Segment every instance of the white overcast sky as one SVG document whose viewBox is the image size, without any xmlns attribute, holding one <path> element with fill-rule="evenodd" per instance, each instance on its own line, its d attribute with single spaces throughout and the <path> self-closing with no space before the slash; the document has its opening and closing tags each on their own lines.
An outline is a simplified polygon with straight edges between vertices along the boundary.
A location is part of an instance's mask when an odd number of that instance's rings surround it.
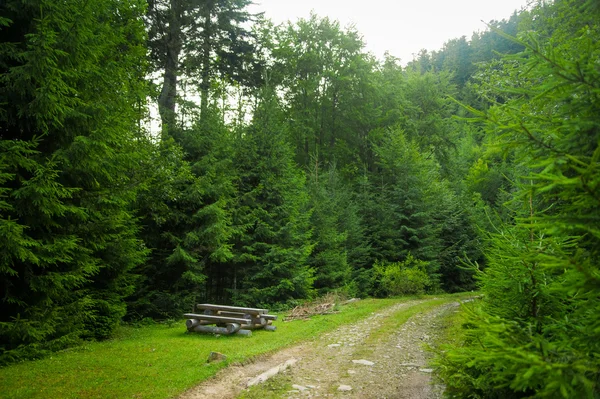
<svg viewBox="0 0 600 399">
<path fill-rule="evenodd" d="M 469 40 L 473 31 L 481 31 L 485 29 L 484 21 L 508 19 L 514 10 L 518 10 L 527 5 L 527 0 L 345 0 L 253 0 L 256 4 L 250 7 L 251 12 L 265 12 L 265 16 L 277 23 L 281 23 L 289 20 L 294 21 L 300 18 L 307 18 L 313 9 L 318 16 L 326 16 L 340 21 L 342 26 L 354 24 L 366 43 L 366 49 L 381 58 L 386 50 L 400 59 L 403 64 L 413 59 L 413 54 L 417 54 L 421 49 L 438 50 L 450 39 L 465 35 Z"/>
</svg>

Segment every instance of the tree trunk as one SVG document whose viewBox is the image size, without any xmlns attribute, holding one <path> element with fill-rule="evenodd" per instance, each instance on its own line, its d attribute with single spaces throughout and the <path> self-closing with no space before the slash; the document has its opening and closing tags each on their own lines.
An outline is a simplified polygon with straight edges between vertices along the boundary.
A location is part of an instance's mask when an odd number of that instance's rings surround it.
<svg viewBox="0 0 600 399">
<path fill-rule="evenodd" d="M 158 100 L 158 106 L 162 124 L 162 131 L 163 137 L 171 133 L 175 125 L 175 108 L 177 93 L 177 85 L 179 70 L 179 59 L 182 47 L 181 16 L 181 0 L 170 0 L 170 6 L 169 23 L 167 37 L 166 55 L 164 69 L 164 75 L 162 88 Z"/>
<path fill-rule="evenodd" d="M 200 115 L 201 121 L 206 115 L 208 106 L 210 82 L 210 59 L 211 47 L 212 33 L 211 8 L 207 4 L 204 13 L 204 25 L 202 49 L 201 66 L 200 97 Z"/>
</svg>

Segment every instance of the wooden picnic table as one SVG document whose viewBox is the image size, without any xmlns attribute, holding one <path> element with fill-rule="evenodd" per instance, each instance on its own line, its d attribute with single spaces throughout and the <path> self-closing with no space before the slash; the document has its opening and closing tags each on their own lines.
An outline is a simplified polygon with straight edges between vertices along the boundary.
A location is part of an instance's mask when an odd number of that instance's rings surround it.
<svg viewBox="0 0 600 399">
<path fill-rule="evenodd" d="M 199 304 L 195 307 L 203 312 L 201 313 L 188 313 L 183 316 L 187 318 L 186 324 L 188 331 L 218 333 L 227 335 L 235 333 L 248 336 L 251 335 L 251 330 L 260 329 L 265 329 L 271 331 L 275 331 L 276 327 L 271 325 L 272 321 L 277 319 L 277 315 L 269 315 L 267 309 L 252 308 L 210 304 Z M 210 326 L 212 324 L 217 326 Z"/>
</svg>

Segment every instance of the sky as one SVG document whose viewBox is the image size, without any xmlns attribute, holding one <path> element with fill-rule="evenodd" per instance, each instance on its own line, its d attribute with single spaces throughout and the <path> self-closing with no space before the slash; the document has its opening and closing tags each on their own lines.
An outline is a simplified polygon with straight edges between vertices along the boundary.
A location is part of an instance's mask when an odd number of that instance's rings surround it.
<svg viewBox="0 0 600 399">
<path fill-rule="evenodd" d="M 465 35 L 469 40 L 473 32 L 486 30 L 483 21 L 507 19 L 514 11 L 526 6 L 528 0 L 351 0 L 253 0 L 256 4 L 250 7 L 251 12 L 265 12 L 265 16 L 277 23 L 296 20 L 300 18 L 307 18 L 313 9 L 318 16 L 326 16 L 338 20 L 343 27 L 353 23 L 366 43 L 366 49 L 381 58 L 385 51 L 401 59 L 402 64 L 408 63 L 421 49 L 440 50 L 446 41 Z"/>
</svg>

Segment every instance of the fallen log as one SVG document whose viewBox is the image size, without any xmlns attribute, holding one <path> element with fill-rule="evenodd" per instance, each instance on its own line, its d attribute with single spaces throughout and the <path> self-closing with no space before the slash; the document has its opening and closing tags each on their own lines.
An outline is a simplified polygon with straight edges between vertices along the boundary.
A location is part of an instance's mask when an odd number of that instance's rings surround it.
<svg viewBox="0 0 600 399">
<path fill-rule="evenodd" d="M 240 327 L 238 324 L 237 330 L 234 330 L 234 327 L 225 327 L 207 326 L 199 325 L 192 328 L 192 331 L 205 333 L 209 333 L 227 335 L 234 333 L 238 335 L 248 336 L 252 336 L 252 331 L 244 329 L 240 329 Z"/>
</svg>

